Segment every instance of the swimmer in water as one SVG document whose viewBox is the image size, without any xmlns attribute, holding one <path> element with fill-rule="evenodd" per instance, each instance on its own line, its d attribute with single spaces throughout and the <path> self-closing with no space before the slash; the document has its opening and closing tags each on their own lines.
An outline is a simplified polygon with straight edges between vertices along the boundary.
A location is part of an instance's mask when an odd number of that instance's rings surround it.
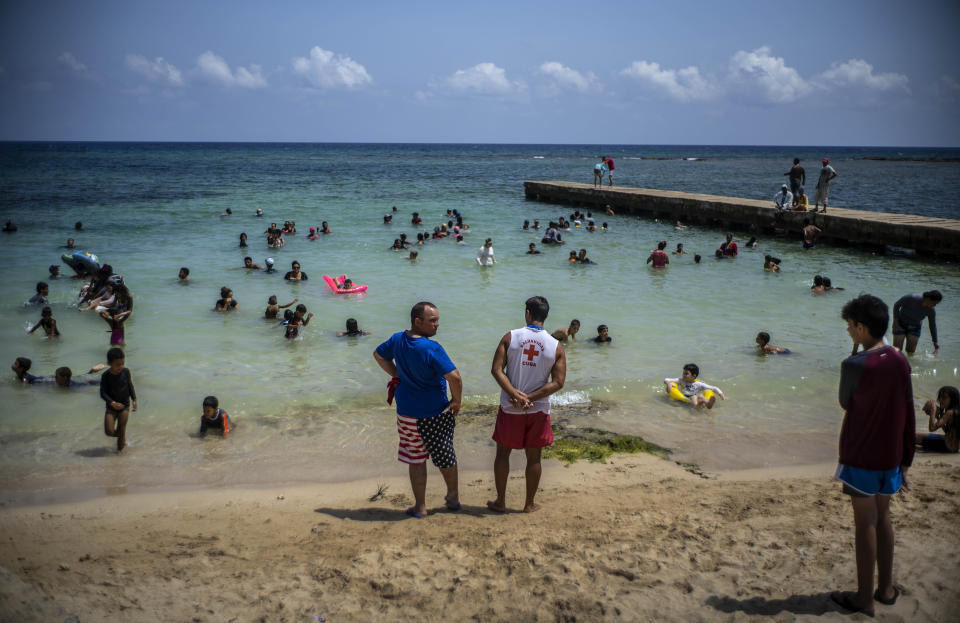
<svg viewBox="0 0 960 623">
<path fill-rule="evenodd" d="M 259 270 L 262 268 L 257 264 L 255 264 L 250 256 L 246 256 L 243 261 L 244 263 L 242 267 L 234 267 L 227 269 L 230 270 L 244 269 L 251 270 Z"/>
<path fill-rule="evenodd" d="M 288 322 L 284 337 L 288 339 L 293 339 L 299 336 L 301 326 L 305 327 L 313 316 L 313 313 L 307 313 L 306 305 L 300 304 L 296 308 L 293 318 Z"/>
<path fill-rule="evenodd" d="M 566 342 L 568 338 L 576 342 L 575 336 L 578 332 L 580 328 L 580 321 L 577 319 L 572 319 L 568 326 L 557 329 L 550 335 L 555 339 L 561 342 Z"/>
<path fill-rule="evenodd" d="M 812 293 L 816 295 L 820 295 L 825 294 L 826 290 L 823 284 L 823 277 L 820 275 L 815 275 L 811 289 Z"/>
<path fill-rule="evenodd" d="M 756 344 L 761 354 L 789 354 L 790 350 L 789 349 L 773 345 L 769 343 L 771 339 L 769 333 L 761 331 L 757 335 L 755 339 Z"/>
<path fill-rule="evenodd" d="M 319 236 L 316 232 L 316 228 L 314 227 L 310 227 L 309 230 L 309 234 L 307 235 L 307 239 L 312 240 L 316 240 L 320 237 Z"/>
<path fill-rule="evenodd" d="M 38 282 L 36 285 L 36 294 L 23 304 L 26 306 L 32 306 L 45 305 L 49 303 L 47 297 L 49 294 L 49 285 L 44 282 Z"/>
<path fill-rule="evenodd" d="M 581 248 L 578 255 L 577 260 L 580 264 L 586 264 L 593 265 L 597 263 L 587 257 L 587 253 L 586 249 Z"/>
<path fill-rule="evenodd" d="M 268 304 L 266 308 L 264 317 L 267 319 L 275 319 L 278 317 L 280 309 L 285 309 L 298 302 L 298 298 L 293 299 L 291 302 L 283 305 L 279 305 L 276 295 L 271 295 L 268 299 Z"/>
<path fill-rule="evenodd" d="M 410 260 L 411 261 L 416 261 L 418 258 L 418 251 L 414 250 L 411 250 L 409 255 L 406 259 Z"/>
<path fill-rule="evenodd" d="M 291 270 L 286 273 L 284 277 L 285 280 L 296 281 L 305 281 L 309 279 L 306 273 L 301 271 L 301 267 L 299 261 L 293 261 L 291 264 Z"/>
<path fill-rule="evenodd" d="M 221 288 L 221 298 L 216 302 L 215 309 L 218 312 L 227 312 L 239 310 L 238 303 L 233 297 L 233 291 L 225 286 Z"/>
<path fill-rule="evenodd" d="M 261 208 L 257 208 L 255 214 L 256 217 L 261 217 L 263 216 L 263 212 Z"/>
<path fill-rule="evenodd" d="M 178 282 L 182 284 L 186 284 L 192 281 L 189 277 L 190 271 L 188 267 L 181 267 L 178 273 Z"/>
<path fill-rule="evenodd" d="M 609 336 L 609 330 L 606 324 L 602 324 L 597 327 L 597 331 L 598 335 L 592 339 L 592 341 L 599 344 L 602 343 L 608 343 L 612 342 L 612 337 Z"/>
<path fill-rule="evenodd" d="M 722 400 L 726 400 L 725 396 L 719 388 L 697 380 L 699 373 L 699 367 L 693 363 L 684 365 L 681 377 L 677 378 L 664 378 L 664 384 L 669 394 L 671 383 L 675 383 L 681 394 L 688 398 L 697 410 L 702 410 L 703 408 L 712 409 L 718 395 Z M 713 391 L 715 395 L 708 400 L 701 395 L 708 390 Z"/>
<path fill-rule="evenodd" d="M 244 248 L 248 246 L 247 243 L 247 234 L 242 232 L 239 236 L 239 247 Z"/>
<path fill-rule="evenodd" d="M 340 290 L 348 290 L 354 288 L 355 286 L 354 282 L 349 278 L 345 277 L 342 282 L 337 283 L 337 288 Z"/>
<path fill-rule="evenodd" d="M 70 249 L 74 249 L 75 240 L 72 238 L 68 238 L 66 243 L 63 248 Z"/>
<path fill-rule="evenodd" d="M 230 208 L 226 208 L 226 210 L 218 216 L 224 217 L 232 215 L 232 209 Z"/>
<path fill-rule="evenodd" d="M 60 270 L 58 265 L 51 265 L 48 267 L 49 277 L 51 279 L 57 279 L 60 275 Z"/>
<path fill-rule="evenodd" d="M 525 254 L 541 254 L 541 251 L 536 248 L 536 244 L 532 242 L 528 244 L 528 250 Z"/>
<path fill-rule="evenodd" d="M 47 336 L 59 337 L 61 335 L 57 327 L 56 321 L 52 316 L 52 311 L 49 306 L 45 306 L 41 311 L 41 318 L 28 332 L 28 334 L 32 334 L 39 328 L 43 328 Z"/>
<path fill-rule="evenodd" d="M 764 265 L 763 266 L 764 270 L 772 272 L 780 272 L 780 264 L 781 260 L 770 255 L 765 255 Z"/>
<path fill-rule="evenodd" d="M 683 243 L 678 243 L 676 249 L 672 254 L 675 255 L 681 255 L 689 253 L 685 251 L 683 247 Z"/>
<path fill-rule="evenodd" d="M 206 396 L 202 403 L 202 412 L 200 422 L 199 437 L 205 437 L 208 429 L 213 429 L 220 430 L 223 438 L 227 438 L 229 432 L 233 426 L 229 416 L 226 411 L 220 408 L 218 399 L 214 396 Z"/>
<path fill-rule="evenodd" d="M 669 257 L 664 250 L 666 246 L 666 241 L 660 241 L 654 251 L 653 250 L 645 262 L 649 265 L 652 261 L 652 268 L 665 268 L 669 263 Z"/>
<path fill-rule="evenodd" d="M 320 231 L 320 233 L 324 234 L 328 234 L 332 233 L 332 229 L 328 225 L 327 221 L 322 221 Z"/>
<path fill-rule="evenodd" d="M 362 336 L 371 334 L 369 332 L 359 329 L 357 320 L 353 318 L 348 318 L 346 321 L 346 331 L 338 332 L 337 337 L 343 337 Z"/>
<path fill-rule="evenodd" d="M 572 263 L 576 263 L 578 260 L 577 253 L 574 249 L 569 252 L 568 262 Z"/>
<path fill-rule="evenodd" d="M 264 272 L 269 273 L 278 272 L 274 268 L 274 259 L 269 257 L 265 259 L 265 265 Z"/>
</svg>

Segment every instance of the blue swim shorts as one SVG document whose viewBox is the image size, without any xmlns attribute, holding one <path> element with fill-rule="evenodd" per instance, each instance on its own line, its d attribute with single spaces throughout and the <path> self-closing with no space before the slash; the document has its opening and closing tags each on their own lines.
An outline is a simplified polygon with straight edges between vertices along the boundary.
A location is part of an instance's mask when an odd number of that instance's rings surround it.
<svg viewBox="0 0 960 623">
<path fill-rule="evenodd" d="M 877 494 L 890 496 L 896 493 L 902 486 L 902 475 L 899 466 L 893 469 L 877 471 L 857 468 L 839 464 L 834 477 L 843 483 L 843 492 L 853 497 L 870 497 Z"/>
<path fill-rule="evenodd" d="M 921 331 L 922 325 L 904 324 L 898 320 L 898 327 L 892 331 L 894 335 L 900 335 L 905 334 L 917 337 L 921 336 Z"/>
</svg>

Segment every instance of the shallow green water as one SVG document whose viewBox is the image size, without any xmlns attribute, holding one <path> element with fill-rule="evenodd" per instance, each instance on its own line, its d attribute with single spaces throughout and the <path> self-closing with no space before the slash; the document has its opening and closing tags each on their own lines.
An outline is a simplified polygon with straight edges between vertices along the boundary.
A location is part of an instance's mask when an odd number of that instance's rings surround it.
<svg viewBox="0 0 960 623">
<path fill-rule="evenodd" d="M 580 318 L 585 339 L 603 322 L 615 341 L 603 348 L 582 339 L 570 345 L 567 385 L 554 402 L 556 416 L 580 424 L 639 434 L 711 469 L 833 461 L 841 416 L 836 397 L 840 361 L 851 351 L 839 310 L 850 297 L 867 291 L 891 303 L 906 293 L 939 288 L 946 299 L 937 309 L 943 351 L 933 358 L 927 326 L 912 364 L 917 398 L 931 397 L 941 384 L 957 384 L 960 282 L 956 265 L 890 258 L 839 248 L 801 249 L 798 240 L 768 239 L 731 262 L 712 259 L 723 233 L 702 227 L 675 232 L 672 225 L 613 215 L 607 232 L 570 231 L 567 248 L 545 248 L 541 256 L 525 256 L 526 244 L 540 237 L 520 228 L 523 219 L 548 221 L 573 209 L 523 201 L 522 176 L 542 166 L 543 177 L 559 178 L 570 164 L 541 165 L 528 152 L 484 157 L 409 148 L 360 159 L 355 153 L 309 153 L 277 146 L 246 149 L 167 152 L 143 148 L 127 154 L 73 154 L 69 168 L 35 155 L 43 164 L 3 174 L 6 187 L 24 188 L 31 178 L 45 202 L 27 193 L 18 207 L 7 193 L 3 217 L 16 219 L 22 231 L 0 239 L 0 258 L 10 269 L 4 282 L 0 344 L 4 361 L 28 355 L 35 374 L 51 374 L 59 364 L 78 370 L 102 360 L 109 345 L 104 321 L 70 307 L 80 284 L 67 278 L 50 282 L 54 312 L 64 336 L 50 340 L 23 332 L 40 310 L 20 308 L 70 235 L 122 273 L 136 298 L 135 313 L 126 328 L 128 362 L 140 396 L 140 411 L 131 415 L 129 454 L 116 458 L 102 432 L 102 404 L 95 388 L 69 390 L 1 383 L 0 486 L 4 489 L 122 485 L 232 484 L 341 479 L 397 472 L 393 411 L 384 403 L 386 377 L 370 356 L 378 342 L 407 325 L 409 308 L 420 299 L 434 301 L 442 312 L 438 338 L 463 374 L 468 417 L 459 426 L 457 448 L 465 467 L 487 467 L 492 460 L 491 430 L 498 392 L 488 367 L 501 334 L 523 323 L 523 300 L 536 293 L 551 301 L 550 330 Z M 448 239 L 425 244 L 416 263 L 386 249 L 400 231 L 416 238 L 408 214 L 418 210 L 429 229 L 443 221 L 447 208 L 461 210 L 471 228 L 463 247 Z M 690 361 L 700 364 L 703 379 L 720 386 L 730 398 L 706 415 L 665 399 L 661 381 Z M 297 296 L 315 315 L 301 339 L 290 341 L 261 315 L 271 293 L 285 303 Z M 214 393 L 239 424 L 229 441 L 195 439 L 201 399 Z M 643 262 L 658 240 L 684 244 L 692 255 L 674 256 L 668 270 L 650 270 Z M 260 234 L 271 221 L 295 220 L 299 231 L 282 250 L 268 250 Z M 370 288 L 365 296 L 332 296 L 319 277 L 344 273 Z M 789 356 L 757 357 L 752 340 L 760 329 L 795 352 Z M 234 289 L 241 311 L 223 316 L 211 311 L 223 284 Z M 233 270 L 247 253 L 260 263 L 269 255 L 277 259 L 278 274 Z M 808 289 L 815 273 L 825 274 L 846 291 L 813 297 Z M 497 265 L 480 269 L 473 258 L 485 237 L 493 237 Z M 373 335 L 356 340 L 334 337 L 350 315 Z M 565 256 L 570 248 L 587 248 L 596 266 L 569 266 Z M 281 279 L 293 259 L 299 261 L 311 280 L 294 284 Z M 306 240 L 307 228 L 327 219 L 335 232 L 316 241 Z M 761 270 L 765 252 L 783 259 L 780 275 Z M 189 265 L 193 283 L 176 284 L 177 268 Z M 392 227 L 381 223 L 391 204 L 399 207 Z M 236 248 L 240 231 L 249 233 L 249 249 Z M 338 177 L 338 162 L 358 160 Z M 74 234 L 71 225 L 80 218 L 85 231 Z M 705 255 L 702 264 L 693 264 L 692 251 Z M 235 215 L 217 217 L 228 206 Z M 259 206 L 266 218 L 251 216 Z"/>
</svg>

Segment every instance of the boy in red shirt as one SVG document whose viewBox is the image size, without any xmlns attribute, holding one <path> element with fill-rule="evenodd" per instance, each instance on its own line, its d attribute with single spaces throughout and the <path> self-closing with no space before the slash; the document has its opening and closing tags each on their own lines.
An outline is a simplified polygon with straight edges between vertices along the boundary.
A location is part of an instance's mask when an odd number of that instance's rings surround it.
<svg viewBox="0 0 960 623">
<path fill-rule="evenodd" d="M 851 339 L 864 350 L 842 361 L 839 400 L 845 412 L 839 440 L 839 463 L 835 477 L 843 483 L 843 491 L 851 497 L 854 514 L 858 589 L 856 593 L 834 592 L 830 598 L 844 609 L 874 616 L 874 600 L 887 605 L 895 603 L 900 592 L 893 586 L 894 533 L 890 515 L 890 497 L 902 488 L 908 491 L 907 469 L 912 464 L 915 440 L 915 418 L 909 365 L 902 354 L 881 341 L 889 325 L 888 307 L 878 297 L 862 295 L 844 305 L 842 312 Z M 878 571 L 878 589 L 874 592 L 874 565 Z"/>
</svg>

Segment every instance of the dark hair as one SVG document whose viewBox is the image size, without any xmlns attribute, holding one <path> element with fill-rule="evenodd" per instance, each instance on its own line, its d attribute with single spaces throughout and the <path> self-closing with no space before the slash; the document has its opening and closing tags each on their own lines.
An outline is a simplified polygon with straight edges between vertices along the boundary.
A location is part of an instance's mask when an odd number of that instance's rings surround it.
<svg viewBox="0 0 960 623">
<path fill-rule="evenodd" d="M 24 357 L 17 357 L 15 360 L 16 365 L 21 368 L 22 371 L 25 372 L 31 368 L 32 364 L 31 359 Z"/>
<path fill-rule="evenodd" d="M 694 258 L 695 263 L 700 263 L 701 259 L 701 255 L 695 253 Z"/>
<path fill-rule="evenodd" d="M 751 236 L 747 244 L 747 246 L 749 246 L 756 242 L 757 242 L 757 238 L 755 236 Z"/>
<path fill-rule="evenodd" d="M 604 324 L 600 324 L 597 328 L 598 335 L 601 331 L 608 330 L 608 326 Z"/>
<path fill-rule="evenodd" d="M 660 241 L 657 246 L 658 250 L 663 250 L 666 246 L 667 242 L 665 241 Z"/>
<path fill-rule="evenodd" d="M 938 303 L 943 299 L 941 292 L 938 290 L 932 290 L 923 293 L 922 297 L 933 301 Z"/>
<path fill-rule="evenodd" d="M 683 371 L 688 371 L 695 377 L 699 377 L 700 370 L 697 364 L 690 363 L 683 366 Z"/>
<path fill-rule="evenodd" d="M 682 247 L 684 243 L 678 243 L 676 248 L 678 252 Z"/>
<path fill-rule="evenodd" d="M 825 288 L 829 288 L 832 287 L 832 283 L 830 279 L 827 277 L 823 277 L 822 283 Z"/>
<path fill-rule="evenodd" d="M 428 307 L 437 308 L 433 303 L 426 301 L 421 301 L 413 306 L 410 313 L 411 323 L 413 323 L 415 319 L 422 319 L 424 314 L 424 310 Z"/>
<path fill-rule="evenodd" d="M 303 305 L 302 303 L 297 305 L 296 310 L 298 312 L 305 313 L 307 312 L 307 308 L 304 303 Z"/>
<path fill-rule="evenodd" d="M 271 295 L 268 299 L 268 304 L 274 304 L 278 303 L 276 295 Z"/>
<path fill-rule="evenodd" d="M 889 314 L 887 305 L 880 299 L 868 294 L 863 294 L 858 297 L 847 302 L 842 309 L 841 315 L 844 320 L 848 320 L 866 325 L 871 337 L 879 339 L 885 334 L 889 324 Z"/>
<path fill-rule="evenodd" d="M 941 396 L 946 395 L 950 398 L 950 408 L 956 410 L 960 405 L 960 392 L 956 387 L 950 386 L 942 386 L 937 393 L 937 401 L 941 402 Z M 953 427 L 957 427 L 955 423 Z"/>
<path fill-rule="evenodd" d="M 723 252 L 722 250 L 718 248 L 715 252 L 715 257 L 720 258 L 724 257 L 723 256 Z"/>
<path fill-rule="evenodd" d="M 52 315 L 52 310 L 50 306 L 44 306 L 41 311 L 41 315 L 44 316 L 48 315 Z"/>
<path fill-rule="evenodd" d="M 107 359 L 108 363 L 125 358 L 125 353 L 121 348 L 117 347 L 112 347 L 107 352 Z"/>
<path fill-rule="evenodd" d="M 546 298 L 538 295 L 528 298 L 525 303 L 525 310 L 529 311 L 532 321 L 543 322 L 547 319 L 549 312 L 549 304 Z"/>
<path fill-rule="evenodd" d="M 36 284 L 36 289 L 37 293 L 39 293 L 41 289 L 49 287 L 47 283 L 41 281 Z"/>
<path fill-rule="evenodd" d="M 219 402 L 216 396 L 208 396 L 203 399 L 202 406 L 207 407 L 218 408 Z"/>
<path fill-rule="evenodd" d="M 76 230 L 81 230 L 82 228 L 82 221 L 77 221 L 74 226 Z"/>
<path fill-rule="evenodd" d="M 814 278 L 813 282 L 814 286 L 823 285 L 823 277 L 820 275 L 815 275 Z"/>
<path fill-rule="evenodd" d="M 230 291 L 229 287 L 223 286 L 222 286 L 220 290 L 220 294 L 221 298 L 227 298 L 227 296 Z"/>
<path fill-rule="evenodd" d="M 184 272 L 186 274 L 184 275 L 189 275 L 190 271 L 191 270 L 187 267 L 181 267 L 180 270 L 180 272 Z"/>
<path fill-rule="evenodd" d="M 795 164 L 799 164 L 800 160 L 799 158 L 794 158 L 793 163 Z"/>
<path fill-rule="evenodd" d="M 804 227 L 805 226 L 810 224 L 810 220 L 809 218 L 805 218 L 803 222 Z"/>
<path fill-rule="evenodd" d="M 54 272 L 59 271 L 59 266 L 55 264 L 49 266 L 48 270 L 51 274 L 51 276 Z"/>
<path fill-rule="evenodd" d="M 60 377 L 64 376 L 68 378 L 72 377 L 72 371 L 68 366 L 64 366 L 56 369 L 55 376 Z"/>
<path fill-rule="evenodd" d="M 769 333 L 762 331 L 757 334 L 757 338 L 761 339 L 765 345 L 770 342 L 770 337 Z"/>
<path fill-rule="evenodd" d="M 243 258 L 245 263 L 247 260 L 248 262 L 248 260 L 252 262 L 252 257 L 248 256 L 247 256 Z"/>
<path fill-rule="evenodd" d="M 358 321 L 354 318 L 348 318 L 346 321 L 346 328 L 348 332 L 354 332 L 358 331 Z"/>
<path fill-rule="evenodd" d="M 289 309 L 285 309 L 283 317 L 284 317 L 284 320 L 289 321 L 294 318 L 295 315 L 293 310 Z"/>
<path fill-rule="evenodd" d="M 297 260 L 293 260 L 291 263 L 291 267 L 292 269 L 294 265 L 300 265 L 300 262 Z"/>
<path fill-rule="evenodd" d="M 571 320 L 570 324 L 571 326 L 574 325 L 580 326 L 581 322 L 577 319 L 575 318 Z"/>
</svg>

